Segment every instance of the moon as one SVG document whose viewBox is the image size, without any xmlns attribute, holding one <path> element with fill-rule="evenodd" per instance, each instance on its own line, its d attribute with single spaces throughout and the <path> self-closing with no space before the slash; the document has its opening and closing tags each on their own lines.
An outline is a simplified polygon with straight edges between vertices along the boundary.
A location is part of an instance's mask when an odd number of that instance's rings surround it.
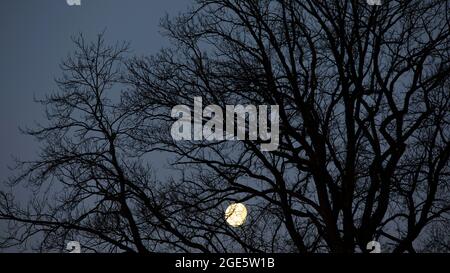
<svg viewBox="0 0 450 273">
<path fill-rule="evenodd" d="M 246 221 L 247 213 L 247 209 L 244 204 L 240 203 L 231 203 L 227 208 L 225 212 L 225 219 L 230 226 L 234 227 L 238 227 L 242 225 Z"/>
</svg>

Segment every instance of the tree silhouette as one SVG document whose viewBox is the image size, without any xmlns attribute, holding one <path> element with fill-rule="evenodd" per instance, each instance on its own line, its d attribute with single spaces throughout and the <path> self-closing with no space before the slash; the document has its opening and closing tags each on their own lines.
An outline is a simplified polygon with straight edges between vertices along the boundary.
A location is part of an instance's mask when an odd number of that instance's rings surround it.
<svg viewBox="0 0 450 273">
<path fill-rule="evenodd" d="M 49 124 L 27 132 L 43 142 L 43 150 L 35 162 L 21 162 L 22 171 L 11 183 L 29 185 L 35 192 L 35 198 L 25 207 L 15 203 L 12 193 L 1 193 L 0 218 L 9 222 L 10 232 L 3 242 L 5 246 L 24 243 L 37 234 L 42 234 L 41 250 L 62 249 L 65 239 L 78 238 L 84 248 L 94 251 L 168 252 L 365 252 L 367 243 L 375 239 L 382 242 L 383 251 L 402 252 L 426 251 L 432 249 L 419 244 L 422 238 L 435 238 L 428 232 L 436 222 L 448 228 L 449 209 L 450 103 L 449 81 L 450 63 L 450 1 L 384 1 L 382 6 L 369 6 L 366 1 L 346 0 L 320 1 L 307 0 L 263 1 L 199 0 L 190 11 L 171 20 L 166 18 L 163 27 L 173 46 L 152 57 L 127 58 L 127 45 L 106 46 L 102 35 L 93 43 L 87 43 L 82 36 L 74 40 L 78 51 L 62 65 L 64 76 L 57 81 L 60 90 L 42 102 L 47 105 Z M 193 97 L 202 97 L 204 105 L 280 105 L 280 146 L 275 152 L 260 151 L 262 140 L 222 141 L 174 141 L 169 134 L 174 120 L 170 110 L 177 105 L 193 105 Z M 250 214 L 246 224 L 236 229 L 225 224 L 224 211 L 230 202 L 244 202 Z M 172 176 L 161 182 L 148 162 L 150 157 L 168 158 L 173 165 Z"/>
</svg>

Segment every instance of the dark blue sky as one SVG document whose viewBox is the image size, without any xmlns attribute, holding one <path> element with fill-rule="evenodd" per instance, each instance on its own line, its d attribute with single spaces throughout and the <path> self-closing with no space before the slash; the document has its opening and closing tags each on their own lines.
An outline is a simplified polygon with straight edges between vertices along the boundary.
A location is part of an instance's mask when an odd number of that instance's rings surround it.
<svg viewBox="0 0 450 273">
<path fill-rule="evenodd" d="M 82 6 L 68 6 L 65 0 L 2 0 L 0 10 L 0 164 L 0 182 L 12 174 L 7 167 L 13 163 L 12 156 L 17 156 L 21 159 L 31 159 L 36 153 L 38 147 L 31 137 L 25 136 L 19 133 L 18 127 L 32 127 L 35 121 L 43 120 L 43 108 L 32 100 L 36 98 L 41 98 L 55 89 L 54 78 L 60 76 L 59 64 L 64 57 L 74 49 L 70 37 L 82 32 L 89 39 L 106 29 L 106 38 L 110 41 L 123 40 L 131 42 L 132 53 L 150 55 L 155 53 L 162 47 L 168 44 L 167 40 L 159 34 L 159 21 L 165 14 L 174 15 L 185 10 L 193 2 L 186 0 L 82 0 Z"/>
</svg>

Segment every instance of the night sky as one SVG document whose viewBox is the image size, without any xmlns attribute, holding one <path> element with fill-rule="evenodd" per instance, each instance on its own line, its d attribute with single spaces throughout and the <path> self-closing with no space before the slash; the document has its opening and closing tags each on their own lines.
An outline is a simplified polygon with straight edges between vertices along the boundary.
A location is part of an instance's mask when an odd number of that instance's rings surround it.
<svg viewBox="0 0 450 273">
<path fill-rule="evenodd" d="M 23 135 L 19 132 L 19 128 L 33 127 L 34 123 L 44 120 L 44 110 L 40 104 L 34 102 L 34 98 L 42 98 L 56 89 L 54 79 L 61 75 L 59 64 L 74 48 L 70 37 L 82 32 L 88 40 L 95 39 L 96 34 L 106 30 L 106 38 L 108 42 L 125 41 L 130 41 L 132 53 L 139 55 L 150 55 L 155 53 L 163 47 L 168 45 L 168 40 L 161 35 L 159 24 L 160 20 L 166 13 L 170 16 L 186 10 L 192 2 L 184 0 L 82 0 L 82 6 L 68 6 L 65 0 L 2 0 L 0 10 L 0 136 L 0 181 L 3 181 L 13 174 L 7 167 L 13 165 L 13 157 L 18 157 L 22 160 L 32 159 L 38 151 L 38 146 L 32 137 Z"/>
</svg>

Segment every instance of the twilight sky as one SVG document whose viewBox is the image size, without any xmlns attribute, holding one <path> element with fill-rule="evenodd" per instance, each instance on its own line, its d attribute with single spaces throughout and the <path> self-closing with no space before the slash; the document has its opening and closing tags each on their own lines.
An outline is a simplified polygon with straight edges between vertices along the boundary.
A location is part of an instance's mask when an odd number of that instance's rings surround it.
<svg viewBox="0 0 450 273">
<path fill-rule="evenodd" d="M 185 0 L 82 0 L 82 6 L 70 6 L 66 4 L 66 0 L 2 0 L 0 11 L 0 167 L 0 182 L 12 174 L 7 168 L 13 164 L 12 156 L 22 159 L 32 159 L 38 149 L 32 137 L 21 135 L 18 128 L 33 127 L 34 121 L 42 121 L 44 112 L 40 104 L 33 102 L 34 98 L 41 98 L 56 88 L 53 79 L 60 76 L 59 63 L 74 49 L 70 37 L 82 32 L 88 40 L 95 38 L 95 35 L 106 29 L 106 39 L 112 42 L 125 40 L 130 42 L 132 53 L 139 55 L 143 54 L 150 55 L 157 52 L 160 48 L 168 44 L 168 40 L 159 34 L 159 26 L 160 18 L 166 14 L 173 15 L 185 10 L 193 2 Z"/>
</svg>

